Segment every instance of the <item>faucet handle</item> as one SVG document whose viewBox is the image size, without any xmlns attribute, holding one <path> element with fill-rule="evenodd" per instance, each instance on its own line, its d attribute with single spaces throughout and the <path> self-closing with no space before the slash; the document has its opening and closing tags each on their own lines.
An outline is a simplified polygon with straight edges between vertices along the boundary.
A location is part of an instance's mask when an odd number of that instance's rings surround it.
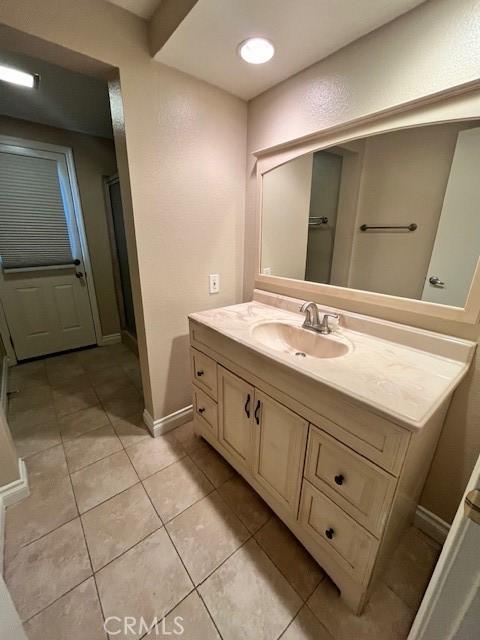
<svg viewBox="0 0 480 640">
<path fill-rule="evenodd" d="M 340 315 L 335 313 L 324 313 L 323 316 L 323 318 L 328 318 L 339 319 L 340 317 Z"/>
</svg>

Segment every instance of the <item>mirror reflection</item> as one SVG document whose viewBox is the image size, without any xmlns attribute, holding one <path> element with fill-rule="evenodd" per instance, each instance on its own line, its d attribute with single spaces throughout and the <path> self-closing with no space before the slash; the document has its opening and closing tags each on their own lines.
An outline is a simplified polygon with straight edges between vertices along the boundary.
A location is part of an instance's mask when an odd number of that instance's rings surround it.
<svg viewBox="0 0 480 640">
<path fill-rule="evenodd" d="M 464 306 L 480 252 L 480 121 L 468 120 L 410 128 L 368 137 L 300 156 L 263 174 L 262 207 L 261 273 L 322 283 L 460 307 Z"/>
</svg>

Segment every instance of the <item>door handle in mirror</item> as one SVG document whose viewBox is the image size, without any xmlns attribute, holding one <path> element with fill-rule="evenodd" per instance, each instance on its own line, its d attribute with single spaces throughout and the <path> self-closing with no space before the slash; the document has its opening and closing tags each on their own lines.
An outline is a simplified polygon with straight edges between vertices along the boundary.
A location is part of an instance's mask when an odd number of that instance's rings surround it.
<svg viewBox="0 0 480 640">
<path fill-rule="evenodd" d="M 84 278 L 84 276 L 83 272 L 76 272 L 75 275 L 78 279 L 80 279 Z"/>
<path fill-rule="evenodd" d="M 429 279 L 429 283 L 432 285 L 440 288 L 445 286 L 445 283 L 441 281 L 439 277 L 437 276 L 431 276 Z"/>
</svg>

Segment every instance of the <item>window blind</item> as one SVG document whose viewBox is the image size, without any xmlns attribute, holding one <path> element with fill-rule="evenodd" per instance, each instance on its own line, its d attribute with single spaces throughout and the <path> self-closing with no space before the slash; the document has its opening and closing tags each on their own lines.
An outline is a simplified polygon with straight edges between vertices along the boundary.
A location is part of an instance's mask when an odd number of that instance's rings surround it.
<svg viewBox="0 0 480 640">
<path fill-rule="evenodd" d="M 11 268 L 45 266 L 70 263 L 73 259 L 56 160 L 4 152 L 0 152 L 0 254 L 4 268 Z"/>
</svg>

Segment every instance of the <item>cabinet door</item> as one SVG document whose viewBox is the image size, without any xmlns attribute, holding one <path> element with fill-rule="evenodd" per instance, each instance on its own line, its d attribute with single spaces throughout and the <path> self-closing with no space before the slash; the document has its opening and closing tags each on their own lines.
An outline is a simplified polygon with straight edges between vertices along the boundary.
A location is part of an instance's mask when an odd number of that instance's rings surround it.
<svg viewBox="0 0 480 640">
<path fill-rule="evenodd" d="M 219 366 L 218 370 L 219 426 L 219 441 L 228 452 L 240 463 L 245 466 L 251 467 L 254 388 L 243 380 Z"/>
<path fill-rule="evenodd" d="M 305 454 L 308 428 L 308 422 L 268 396 L 255 389 L 255 404 L 253 413 L 254 421 L 254 473 L 255 479 L 292 513 L 296 515 L 298 507 Z"/>
</svg>

